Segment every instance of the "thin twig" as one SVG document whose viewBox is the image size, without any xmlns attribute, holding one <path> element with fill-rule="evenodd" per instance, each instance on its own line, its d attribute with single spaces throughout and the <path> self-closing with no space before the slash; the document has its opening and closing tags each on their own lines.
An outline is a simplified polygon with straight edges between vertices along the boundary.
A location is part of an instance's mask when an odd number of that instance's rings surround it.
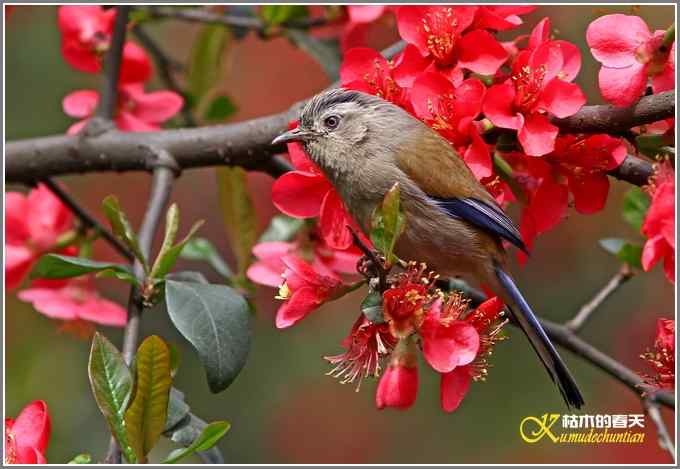
<svg viewBox="0 0 680 469">
<path fill-rule="evenodd" d="M 128 248 L 112 233 L 101 224 L 81 206 L 79 205 L 77 201 L 54 181 L 48 178 L 42 181 L 49 190 L 78 218 L 85 229 L 93 229 L 103 238 L 122 256 L 130 262 L 135 258 Z"/>
<path fill-rule="evenodd" d="M 595 310 L 601 306 L 609 296 L 613 294 L 616 290 L 635 275 L 629 265 L 624 263 L 619 270 L 597 294 L 588 302 L 582 306 L 578 312 L 572 319 L 565 323 L 566 327 L 576 333 L 589 318 Z"/>
<path fill-rule="evenodd" d="M 189 106 L 189 101 L 188 96 L 179 85 L 173 74 L 173 70 L 177 69 L 178 64 L 168 56 L 146 31 L 140 25 L 136 25 L 132 28 L 132 32 L 140 43 L 145 47 L 153 59 L 162 81 L 168 89 L 182 96 L 184 100 L 183 106 L 181 110 L 185 126 L 190 127 L 194 127 L 198 124 Z"/>
<path fill-rule="evenodd" d="M 159 225 L 160 220 L 167 204 L 175 177 L 173 169 L 163 165 L 159 165 L 154 169 L 150 196 L 148 204 L 138 235 L 140 249 L 145 258 L 149 258 L 152 242 Z M 138 289 L 132 286 L 129 297 L 128 310 L 128 317 L 124 332 L 122 354 L 127 364 L 131 363 L 138 344 L 143 306 Z M 110 463 L 121 463 L 121 453 L 114 438 L 111 438 L 109 449 L 106 461 Z M 144 270 L 140 261 L 136 259 L 133 265 L 133 271 L 140 283 L 144 285 Z"/>
<path fill-rule="evenodd" d="M 628 387 L 640 397 L 644 394 L 648 399 L 671 409 L 675 409 L 675 396 L 671 393 L 660 389 L 650 393 L 650 388 L 639 375 L 614 359 L 599 350 L 579 337 L 566 326 L 554 323 L 545 319 L 540 319 L 541 324 L 549 337 L 554 343 L 574 353 L 581 358 L 605 372 Z M 461 281 L 456 280 L 453 287 L 471 299 L 471 304 L 476 307 L 487 298 L 485 294 Z"/>
<path fill-rule="evenodd" d="M 646 412 L 649 417 L 656 426 L 659 446 L 670 453 L 673 462 L 675 462 L 675 446 L 664 422 L 660 410 L 659 405 L 647 398 L 643 398 L 642 402 Z"/>
<path fill-rule="evenodd" d="M 106 54 L 104 66 L 104 80 L 99 105 L 95 115 L 101 119 L 110 120 L 113 118 L 116 107 L 118 91 L 118 83 L 119 79 L 126 34 L 130 6 L 121 5 L 116 7 L 116 15 L 113 33 L 109 50 Z"/>
</svg>

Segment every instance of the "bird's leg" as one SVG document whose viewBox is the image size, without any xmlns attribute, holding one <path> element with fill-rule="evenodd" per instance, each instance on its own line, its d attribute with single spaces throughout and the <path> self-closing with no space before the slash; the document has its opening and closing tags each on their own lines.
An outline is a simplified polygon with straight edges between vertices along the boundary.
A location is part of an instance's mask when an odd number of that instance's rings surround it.
<svg viewBox="0 0 680 469">
<path fill-rule="evenodd" d="M 354 243 L 364 254 L 357 263 L 357 271 L 370 281 L 373 277 L 379 280 L 378 287 L 379 291 L 383 292 L 388 288 L 387 279 L 387 275 L 389 271 L 386 260 L 380 253 L 369 248 L 361 239 L 353 228 L 347 225 L 353 238 Z"/>
</svg>

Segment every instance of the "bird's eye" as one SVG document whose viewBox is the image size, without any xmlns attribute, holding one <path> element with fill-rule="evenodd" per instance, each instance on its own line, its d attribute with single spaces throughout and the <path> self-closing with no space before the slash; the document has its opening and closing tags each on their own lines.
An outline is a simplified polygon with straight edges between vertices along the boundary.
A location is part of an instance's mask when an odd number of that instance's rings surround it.
<svg viewBox="0 0 680 469">
<path fill-rule="evenodd" d="M 324 126 L 329 129 L 331 130 L 336 129 L 340 122 L 340 117 L 336 115 L 332 115 L 327 117 L 324 120 Z"/>
</svg>

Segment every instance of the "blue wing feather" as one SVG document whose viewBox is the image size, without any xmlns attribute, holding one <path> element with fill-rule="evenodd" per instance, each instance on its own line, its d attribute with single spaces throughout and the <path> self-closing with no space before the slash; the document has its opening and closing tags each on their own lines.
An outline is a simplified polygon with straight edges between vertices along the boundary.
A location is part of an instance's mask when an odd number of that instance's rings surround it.
<svg viewBox="0 0 680 469">
<path fill-rule="evenodd" d="M 488 232 L 501 237 L 516 246 L 523 251 L 528 254 L 528 251 L 522 239 L 518 229 L 511 219 L 500 209 L 478 199 L 472 198 L 451 198 L 431 197 L 434 203 L 450 216 L 463 220 Z"/>
</svg>

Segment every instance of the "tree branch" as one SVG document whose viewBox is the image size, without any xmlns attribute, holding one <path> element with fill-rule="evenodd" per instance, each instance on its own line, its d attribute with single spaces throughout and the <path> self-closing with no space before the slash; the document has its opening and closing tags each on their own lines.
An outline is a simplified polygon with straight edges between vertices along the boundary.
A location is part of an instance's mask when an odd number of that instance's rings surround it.
<svg viewBox="0 0 680 469">
<path fill-rule="evenodd" d="M 285 152 L 285 146 L 273 147 L 269 144 L 277 135 L 286 130 L 289 122 L 297 118 L 302 103 L 296 103 L 286 112 L 238 123 L 192 129 L 181 129 L 142 133 L 125 133 L 114 131 L 91 137 L 61 135 L 8 142 L 6 146 L 6 182 L 29 184 L 49 176 L 102 171 L 134 171 L 149 170 L 147 165 L 148 147 L 153 146 L 164 148 L 174 156 L 181 169 L 225 165 L 236 165 L 252 170 L 263 170 L 274 176 L 280 175 L 286 167 L 272 166 L 269 161 L 274 154 Z M 654 172 L 650 161 L 629 154 L 623 164 L 609 173 L 614 177 L 636 185 L 645 185 L 649 176 Z M 644 98 L 646 102 L 657 99 L 674 109 L 674 103 L 668 100 L 669 92 Z M 586 106 L 575 116 L 592 115 L 591 108 L 602 108 L 602 106 Z M 630 108 L 614 108 L 612 112 L 619 113 Z M 658 116 L 652 116 L 648 122 L 654 122 Z"/>
<path fill-rule="evenodd" d="M 608 297 L 612 294 L 622 285 L 634 276 L 632 269 L 627 264 L 623 264 L 620 269 L 609 281 L 588 303 L 584 304 L 575 316 L 564 325 L 569 329 L 574 332 L 578 331 L 593 313 L 596 309 L 600 307 Z"/>
<path fill-rule="evenodd" d="M 628 387 L 638 395 L 669 408 L 675 410 L 675 399 L 674 394 L 664 390 L 656 390 L 649 387 L 639 375 L 577 336 L 574 332 L 564 325 L 557 324 L 545 319 L 539 319 L 548 336 L 554 343 L 572 352 L 586 361 L 600 369 Z M 460 291 L 471 300 L 473 307 L 481 304 L 486 298 L 485 294 L 462 281 L 454 279 L 448 282 L 448 288 Z"/>
<path fill-rule="evenodd" d="M 657 434 L 659 446 L 669 452 L 674 463 L 675 461 L 675 444 L 670 436 L 662 417 L 659 406 L 657 403 L 645 398 L 643 401 L 643 405 L 647 414 L 655 425 L 657 430 Z"/>
<path fill-rule="evenodd" d="M 121 5 L 116 7 L 116 14 L 114 28 L 110 47 L 105 57 L 104 70 L 104 81 L 100 98 L 100 102 L 96 112 L 96 116 L 102 119 L 109 120 L 113 118 L 116 107 L 118 91 L 118 84 L 128 21 L 130 6 Z"/>
<path fill-rule="evenodd" d="M 561 119 L 553 118 L 551 122 L 565 132 L 578 133 L 617 133 L 624 132 L 633 127 L 654 122 L 675 116 L 675 91 L 667 91 L 661 93 L 642 97 L 637 103 L 629 107 L 618 107 L 611 105 L 603 105 L 585 106 L 573 116 Z"/>
<path fill-rule="evenodd" d="M 98 233 L 122 256 L 129 261 L 133 260 L 134 256 L 126 246 L 82 207 L 63 189 L 56 182 L 51 179 L 46 179 L 42 181 L 50 190 L 80 221 L 82 225 L 85 229 L 93 229 Z"/>
<path fill-rule="evenodd" d="M 153 239 L 158 228 L 159 223 L 168 201 L 175 176 L 173 169 L 164 164 L 159 164 L 154 168 L 149 201 L 138 235 L 140 249 L 145 258 L 149 259 Z M 127 364 L 130 364 L 138 345 L 143 305 L 140 297 L 140 293 L 136 287 L 132 287 L 129 296 L 127 321 L 124 331 L 122 354 Z M 106 461 L 110 463 L 121 463 L 121 453 L 113 436 L 110 442 L 109 450 Z M 133 271 L 140 284 L 144 284 L 144 269 L 140 261 L 135 259 L 133 266 Z M 163 154 L 159 156 L 159 160 L 169 157 L 169 155 Z"/>
</svg>

